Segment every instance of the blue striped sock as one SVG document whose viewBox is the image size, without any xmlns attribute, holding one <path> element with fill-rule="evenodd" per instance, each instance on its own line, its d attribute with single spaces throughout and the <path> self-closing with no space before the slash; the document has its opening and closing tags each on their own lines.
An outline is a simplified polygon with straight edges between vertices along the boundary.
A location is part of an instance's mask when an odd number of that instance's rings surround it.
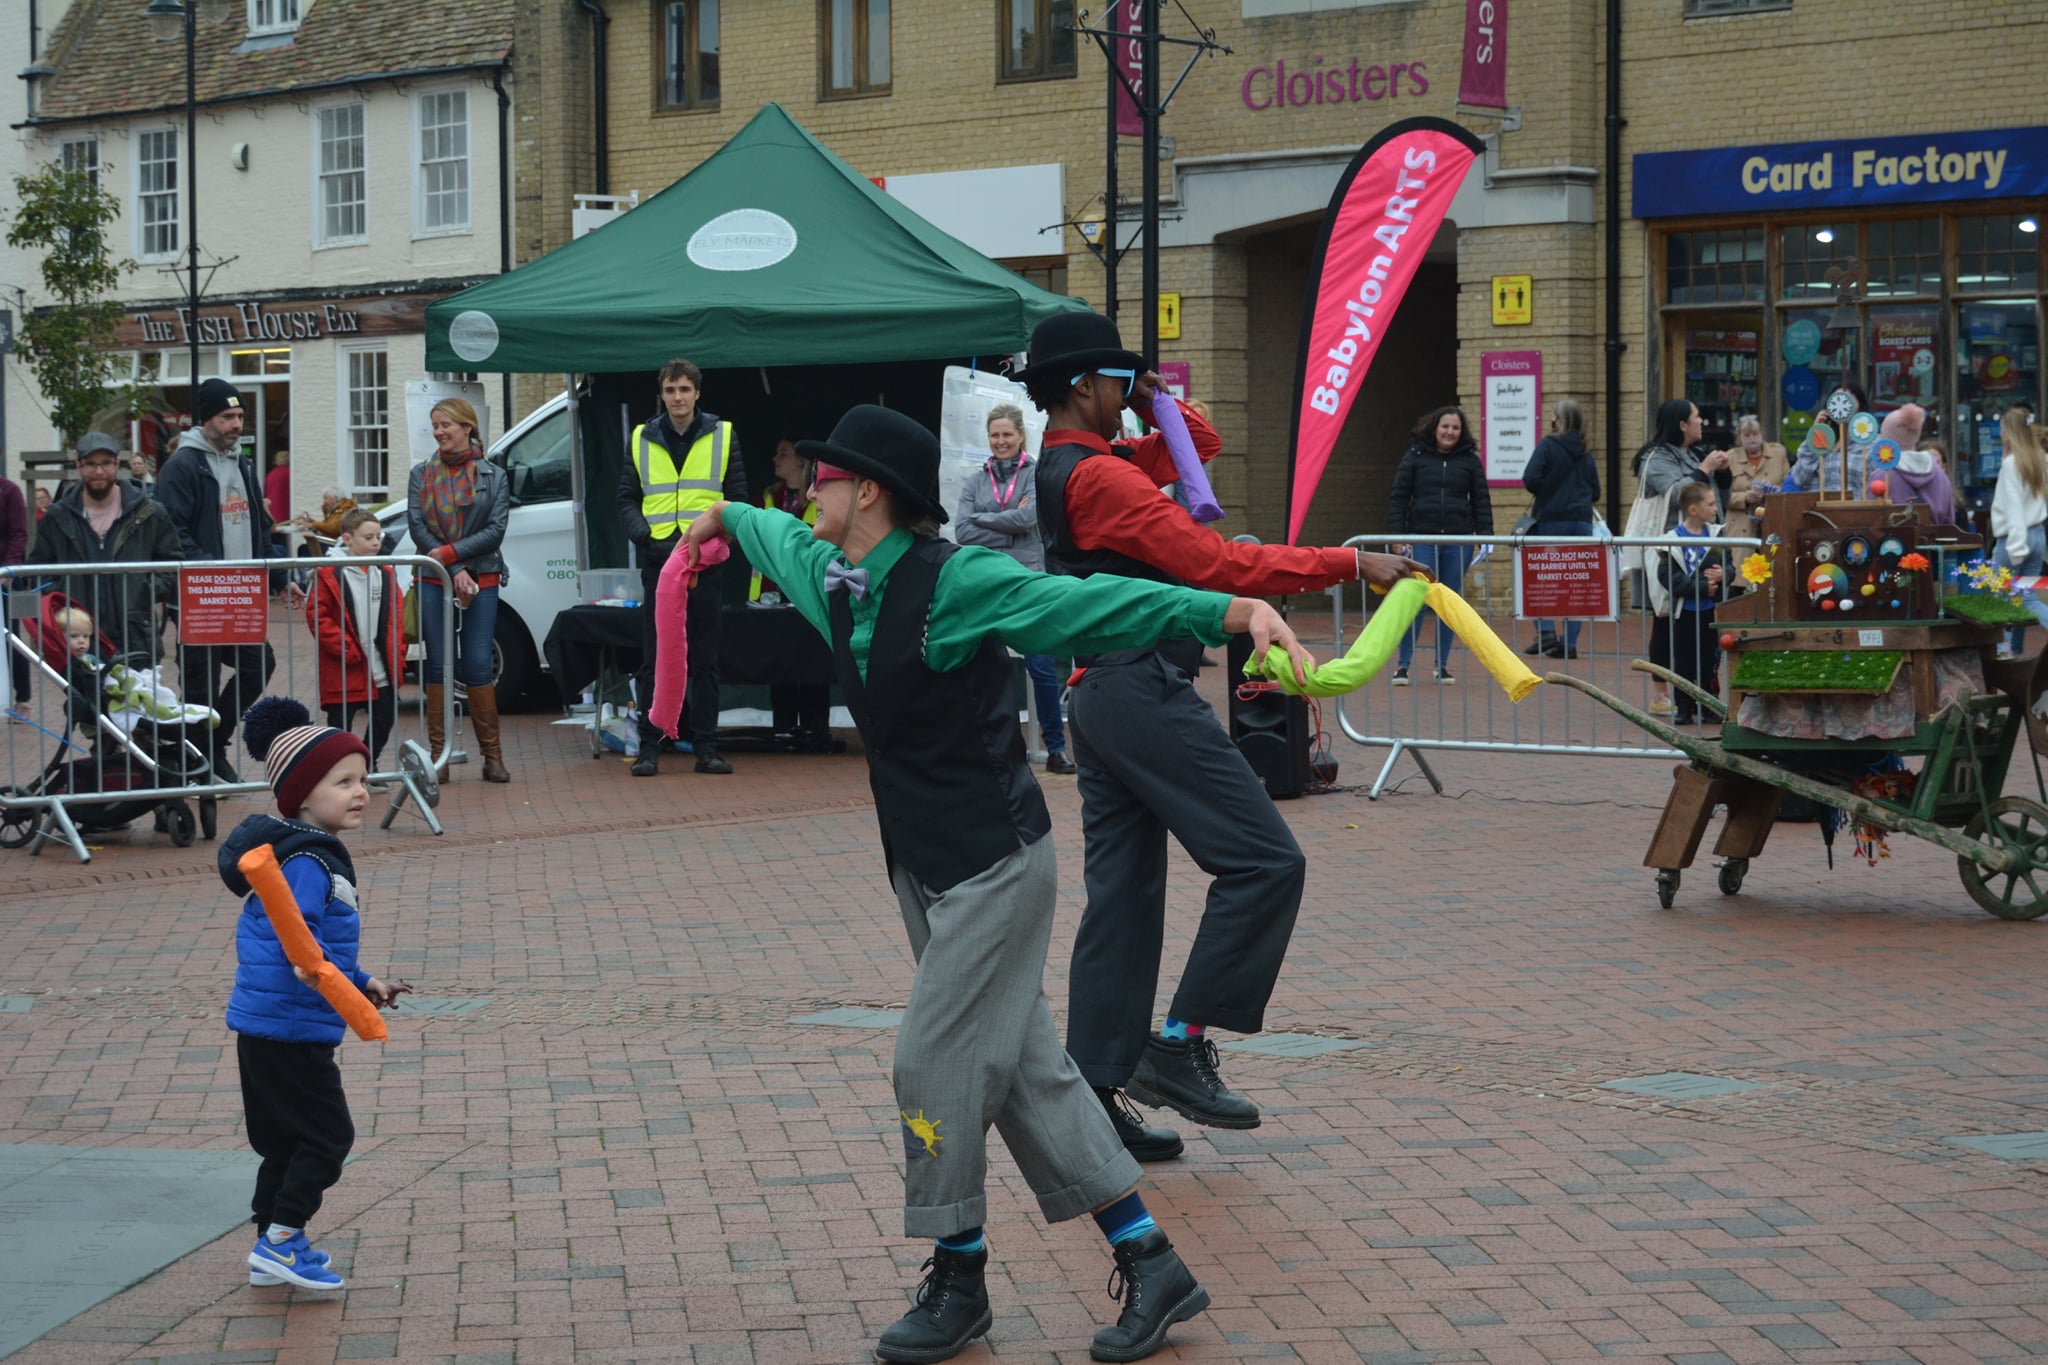
<svg viewBox="0 0 2048 1365">
<path fill-rule="evenodd" d="M 1204 1036 L 1206 1026 L 1198 1024 L 1192 1024 L 1169 1015 L 1160 1033 L 1161 1038 L 1171 1041 L 1198 1040 Z"/>
<path fill-rule="evenodd" d="M 936 1245 L 940 1248 L 956 1254 L 972 1254 L 982 1250 L 985 1245 L 984 1227 L 977 1226 L 949 1236 L 936 1239 Z"/>
<path fill-rule="evenodd" d="M 1143 1236 L 1157 1227 L 1138 1193 L 1135 1191 L 1092 1215 L 1111 1246 Z"/>
</svg>

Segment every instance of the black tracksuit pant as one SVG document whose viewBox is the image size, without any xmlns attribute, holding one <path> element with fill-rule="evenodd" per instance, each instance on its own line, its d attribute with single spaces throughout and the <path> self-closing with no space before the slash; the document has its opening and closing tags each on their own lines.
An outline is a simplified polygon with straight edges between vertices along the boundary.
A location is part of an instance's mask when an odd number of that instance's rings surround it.
<svg viewBox="0 0 2048 1365">
<path fill-rule="evenodd" d="M 1268 793 L 1184 672 L 1155 652 L 1131 662 L 1091 667 L 1071 692 L 1070 707 L 1083 804 L 1085 908 L 1076 936 L 1070 971 L 1068 1051 L 1092 1086 L 1123 1087 L 1140 1060 L 1150 1026 L 1163 946 L 1169 833 L 1214 881 L 1170 1014 L 1188 1022 L 1248 1033 L 1258 1031 L 1290 940 L 1305 884 L 1305 857 Z"/>
<path fill-rule="evenodd" d="M 338 1182 L 355 1135 L 333 1046 L 279 1041 L 238 1033 L 237 1050 L 248 1140 L 261 1159 L 252 1202 L 252 1220 L 260 1231 L 272 1223 L 303 1229 L 322 1204 L 324 1192 Z"/>
</svg>

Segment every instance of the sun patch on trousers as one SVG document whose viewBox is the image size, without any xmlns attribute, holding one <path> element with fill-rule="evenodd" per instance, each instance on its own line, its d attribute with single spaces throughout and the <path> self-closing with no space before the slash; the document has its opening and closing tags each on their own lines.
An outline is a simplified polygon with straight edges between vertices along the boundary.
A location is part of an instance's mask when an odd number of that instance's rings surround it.
<svg viewBox="0 0 2048 1365">
<path fill-rule="evenodd" d="M 937 1131 L 944 1120 L 933 1119 L 927 1120 L 921 1107 L 915 1118 L 905 1111 L 899 1110 L 903 1123 L 903 1130 L 906 1159 L 913 1160 L 923 1157 L 935 1157 L 939 1155 L 937 1144 L 945 1140 Z"/>
</svg>

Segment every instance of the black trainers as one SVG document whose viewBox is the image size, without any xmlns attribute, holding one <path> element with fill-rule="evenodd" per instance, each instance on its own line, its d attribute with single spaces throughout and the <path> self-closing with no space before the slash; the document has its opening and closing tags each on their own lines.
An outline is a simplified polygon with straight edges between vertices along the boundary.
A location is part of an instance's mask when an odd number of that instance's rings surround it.
<svg viewBox="0 0 2048 1365">
<path fill-rule="evenodd" d="M 924 1265 L 928 1273 L 916 1291 L 916 1306 L 881 1335 L 875 1352 L 879 1360 L 919 1365 L 948 1360 L 990 1329 L 992 1318 L 984 1278 L 988 1250 L 984 1249 L 968 1254 L 937 1248 Z"/>
<path fill-rule="evenodd" d="M 639 755 L 629 769 L 633 777 L 650 777 L 658 775 L 658 752 L 652 745 L 644 745 Z"/>
<path fill-rule="evenodd" d="M 704 751 L 697 755 L 694 766 L 695 772 L 721 775 L 730 774 L 734 771 L 730 763 L 714 751 Z"/>
<path fill-rule="evenodd" d="M 1143 1236 L 1111 1247 L 1116 1263 L 1109 1282 L 1110 1296 L 1124 1305 L 1117 1323 L 1094 1334 L 1090 1355 L 1097 1361 L 1127 1362 L 1147 1357 L 1162 1345 L 1170 1325 L 1195 1317 L 1210 1305 L 1210 1295 L 1196 1281 L 1163 1232 L 1156 1229 Z"/>
<path fill-rule="evenodd" d="M 1098 1086 L 1093 1088 L 1125 1149 L 1138 1161 L 1147 1162 L 1171 1160 L 1180 1157 L 1184 1150 L 1183 1140 L 1171 1129 L 1146 1127 L 1142 1117 L 1118 1089 Z"/>
<path fill-rule="evenodd" d="M 1217 1049 L 1209 1039 L 1173 1041 L 1154 1036 L 1148 1038 L 1136 1071 L 1125 1088 L 1131 1098 L 1148 1105 L 1169 1108 L 1204 1126 L 1231 1129 L 1251 1129 L 1260 1126 L 1261 1118 L 1257 1105 L 1230 1090 L 1219 1077 Z"/>
<path fill-rule="evenodd" d="M 1396 669 L 1391 680 L 1391 685 L 1395 687 L 1406 687 L 1410 685 L 1409 670 L 1403 666 Z"/>
</svg>

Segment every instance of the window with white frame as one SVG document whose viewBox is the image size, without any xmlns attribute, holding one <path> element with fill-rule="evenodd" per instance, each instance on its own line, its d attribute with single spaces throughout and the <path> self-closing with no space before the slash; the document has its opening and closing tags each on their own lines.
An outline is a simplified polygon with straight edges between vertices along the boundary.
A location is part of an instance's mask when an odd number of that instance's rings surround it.
<svg viewBox="0 0 2048 1365">
<path fill-rule="evenodd" d="M 342 471 L 349 482 L 349 494 L 360 502 L 367 498 L 383 499 L 388 489 L 391 436 L 389 418 L 388 353 L 381 347 L 362 347 L 343 350 L 341 409 L 343 417 L 342 447 L 346 457 Z"/>
<path fill-rule="evenodd" d="M 316 248 L 367 242 L 366 191 L 366 151 L 364 107 L 359 101 L 317 109 L 315 123 L 317 181 L 314 232 Z"/>
<path fill-rule="evenodd" d="M 141 131 L 136 138 L 136 208 L 137 256 L 144 260 L 162 260 L 175 257 L 181 248 L 179 209 L 180 174 L 178 130 L 169 128 Z"/>
<path fill-rule="evenodd" d="M 419 153 L 416 176 L 415 236 L 429 236 L 470 232 L 469 124 L 467 91 L 458 89 L 421 94 L 417 102 Z"/>
<path fill-rule="evenodd" d="M 61 144 L 58 163 L 66 172 L 79 172 L 84 174 L 94 189 L 99 188 L 99 145 L 96 136 L 65 141 Z"/>
<path fill-rule="evenodd" d="M 248 0 L 248 30 L 251 36 L 293 32 L 299 27 L 304 0 Z"/>
</svg>

